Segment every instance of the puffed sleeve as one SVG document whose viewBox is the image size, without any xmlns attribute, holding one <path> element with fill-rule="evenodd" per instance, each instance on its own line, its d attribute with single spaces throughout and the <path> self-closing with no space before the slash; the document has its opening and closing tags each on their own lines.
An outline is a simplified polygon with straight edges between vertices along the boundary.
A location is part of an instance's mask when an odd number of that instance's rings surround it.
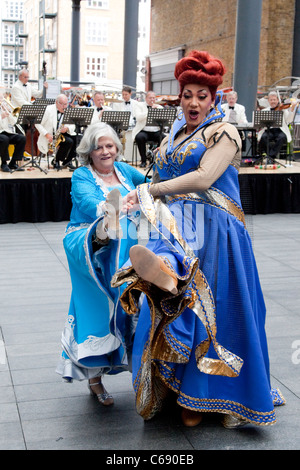
<svg viewBox="0 0 300 470">
<path fill-rule="evenodd" d="M 99 188 L 96 183 L 94 179 L 87 168 L 80 168 L 73 173 L 72 178 L 72 187 L 71 192 L 73 204 L 76 204 L 79 210 L 94 220 L 103 214 L 102 207 L 105 200 L 103 193 Z"/>
</svg>

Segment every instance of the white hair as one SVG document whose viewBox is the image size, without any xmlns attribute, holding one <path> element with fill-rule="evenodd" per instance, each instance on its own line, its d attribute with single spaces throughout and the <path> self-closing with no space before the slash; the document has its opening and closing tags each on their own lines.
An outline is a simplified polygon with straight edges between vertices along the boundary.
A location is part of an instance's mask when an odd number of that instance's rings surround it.
<svg viewBox="0 0 300 470">
<path fill-rule="evenodd" d="M 92 151 L 98 147 L 98 140 L 102 137 L 110 137 L 116 145 L 117 149 L 117 160 L 122 151 L 123 151 L 123 147 L 119 139 L 117 134 L 113 128 L 109 125 L 105 123 L 99 122 L 94 124 L 89 125 L 85 131 L 80 143 L 76 150 L 78 154 L 80 163 L 83 165 L 87 165 L 91 162 L 90 155 Z"/>
<path fill-rule="evenodd" d="M 237 97 L 238 96 L 236 91 L 232 90 L 228 92 L 226 96 L 228 97 L 229 96 L 233 96 Z"/>
</svg>

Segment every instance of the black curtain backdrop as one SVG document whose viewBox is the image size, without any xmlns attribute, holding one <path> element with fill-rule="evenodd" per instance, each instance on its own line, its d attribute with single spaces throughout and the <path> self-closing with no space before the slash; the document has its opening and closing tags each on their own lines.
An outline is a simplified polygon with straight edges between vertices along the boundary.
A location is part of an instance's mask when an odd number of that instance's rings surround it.
<svg viewBox="0 0 300 470">
<path fill-rule="evenodd" d="M 71 209 L 71 178 L 52 179 L 6 180 L 0 181 L 0 224 L 8 223 L 27 222 L 34 223 L 52 221 L 69 221 Z M 270 174 L 266 170 L 266 174 L 243 174 L 239 175 L 241 199 L 243 208 L 246 214 L 291 213 L 300 213 L 300 174 Z"/>
<path fill-rule="evenodd" d="M 27 180 L 4 180 L 0 182 L 0 223 L 33 222 L 31 223 L 51 221 L 65 221 L 69 220 L 71 208 L 71 198 L 70 194 L 71 186 L 71 178 L 57 178 L 59 179 Z"/>
<path fill-rule="evenodd" d="M 282 213 L 300 213 L 300 174 L 269 174 L 266 169 L 266 174 L 245 174 L 239 175 L 240 191 L 243 208 L 246 214 L 259 214 Z"/>
</svg>

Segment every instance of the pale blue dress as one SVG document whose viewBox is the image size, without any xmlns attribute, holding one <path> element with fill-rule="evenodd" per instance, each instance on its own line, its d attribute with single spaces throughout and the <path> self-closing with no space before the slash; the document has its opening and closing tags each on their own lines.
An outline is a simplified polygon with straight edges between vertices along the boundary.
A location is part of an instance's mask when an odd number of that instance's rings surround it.
<svg viewBox="0 0 300 470">
<path fill-rule="evenodd" d="M 91 166 L 84 166 L 74 171 L 72 178 L 72 209 L 70 219 L 64 239 L 64 246 L 68 261 L 72 286 L 72 292 L 68 316 L 62 335 L 62 355 L 56 371 L 67 381 L 87 379 L 104 374 L 114 374 L 128 369 L 128 355 L 132 339 L 132 323 L 130 317 L 126 316 L 118 301 L 123 288 L 112 288 L 110 284 L 111 278 L 115 271 L 128 259 L 130 247 L 137 242 L 137 231 L 139 223 L 139 212 L 133 213 L 128 217 L 124 215 L 120 221 L 123 233 L 122 240 L 110 240 L 108 245 L 104 245 L 94 252 L 92 242 L 98 224 L 104 216 L 102 208 L 107 195 L 112 188 L 107 187 L 93 170 Z M 138 185 L 145 182 L 145 176 L 136 169 L 124 162 L 115 162 L 115 170 L 120 182 L 117 187 L 123 197 Z"/>
</svg>

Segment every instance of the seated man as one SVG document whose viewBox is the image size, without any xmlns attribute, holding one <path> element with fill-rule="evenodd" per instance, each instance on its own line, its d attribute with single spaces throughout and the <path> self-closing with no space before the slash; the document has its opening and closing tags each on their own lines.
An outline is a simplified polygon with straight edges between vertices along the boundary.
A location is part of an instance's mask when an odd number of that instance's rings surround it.
<svg viewBox="0 0 300 470">
<path fill-rule="evenodd" d="M 92 116 L 91 124 L 101 121 L 103 111 L 112 111 L 112 108 L 108 106 L 104 105 L 105 99 L 105 98 L 104 94 L 100 91 L 95 91 L 94 95 L 93 96 L 93 101 L 94 105 L 90 108 L 94 109 L 93 118 Z"/>
<path fill-rule="evenodd" d="M 17 162 L 22 160 L 25 148 L 26 138 L 23 134 L 19 134 L 15 132 L 14 126 L 17 120 L 11 113 L 3 108 L 0 117 L 0 145 L 1 167 L 2 172 L 11 172 L 15 170 L 19 170 L 24 171 L 24 169 L 18 166 Z M 11 161 L 9 163 L 9 154 L 8 149 L 9 145 L 14 145 L 14 150 Z"/>
<path fill-rule="evenodd" d="M 240 126 L 248 126 L 248 121 L 246 116 L 245 107 L 242 105 L 237 103 L 238 96 L 236 91 L 230 91 L 226 96 L 227 103 L 223 104 L 222 109 L 225 113 L 225 117 L 221 120 Z"/>
<path fill-rule="evenodd" d="M 286 109 L 282 111 L 283 115 L 282 127 L 278 128 L 274 127 L 271 127 L 268 133 L 266 128 L 261 129 L 258 134 L 258 141 L 260 145 L 260 152 L 263 153 L 267 151 L 268 140 L 269 138 L 269 153 L 268 157 L 275 159 L 278 154 L 285 143 L 291 142 L 292 138 L 288 125 L 293 119 L 293 108 L 289 110 Z M 280 102 L 277 92 L 271 91 L 268 96 L 269 106 L 261 111 L 271 111 L 276 109 Z"/>
<path fill-rule="evenodd" d="M 71 124 L 66 126 L 62 124 L 63 119 L 63 115 L 68 105 L 68 100 L 65 94 L 58 95 L 54 104 L 47 106 L 45 113 L 40 124 L 35 124 L 39 134 L 37 145 L 41 153 L 47 154 L 49 149 L 49 144 L 52 144 L 55 148 L 55 141 L 59 134 L 63 135 L 63 140 L 59 145 L 55 157 L 52 163 L 55 169 L 59 168 L 62 161 L 62 167 L 67 167 L 73 171 L 76 167 L 72 163 L 72 159 L 76 157 L 76 142 L 75 125 Z"/>
<path fill-rule="evenodd" d="M 159 144 L 164 136 L 161 132 L 159 126 L 146 126 L 148 112 L 148 108 L 162 108 L 162 106 L 155 104 L 156 94 L 152 91 L 148 91 L 146 95 L 146 102 L 141 103 L 137 111 L 136 118 L 136 125 L 132 132 L 132 140 L 136 139 L 135 140 L 140 154 L 141 160 L 140 168 L 146 167 L 146 143 L 149 141 L 153 141 Z"/>
<path fill-rule="evenodd" d="M 224 111 L 225 115 L 222 120 L 230 123 L 236 126 L 247 127 L 248 125 L 248 121 L 246 115 L 245 107 L 242 105 L 237 103 L 238 96 L 236 91 L 232 90 L 226 96 L 227 103 L 222 105 L 222 110 Z M 240 136 L 242 141 L 242 151 L 246 151 L 246 141 L 244 132 L 242 130 L 238 130 Z"/>
</svg>

